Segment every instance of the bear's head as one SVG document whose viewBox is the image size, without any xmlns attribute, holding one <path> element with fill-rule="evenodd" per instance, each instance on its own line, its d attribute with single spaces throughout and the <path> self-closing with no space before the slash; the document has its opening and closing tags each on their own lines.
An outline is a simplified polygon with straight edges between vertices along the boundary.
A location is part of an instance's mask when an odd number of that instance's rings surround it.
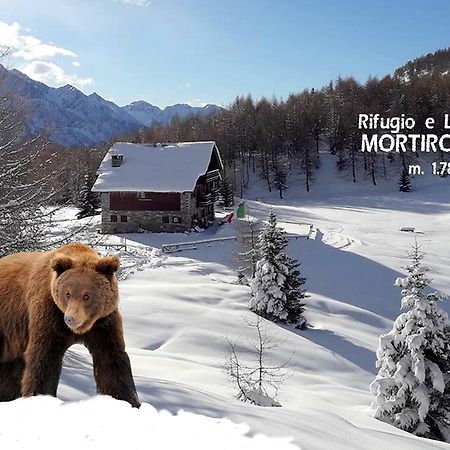
<svg viewBox="0 0 450 450">
<path fill-rule="evenodd" d="M 64 314 L 64 319 L 68 327 L 76 334 L 82 334 L 88 332 L 99 318 L 108 316 L 117 308 L 119 298 L 117 282 L 115 275 L 120 265 L 119 258 L 111 256 L 81 263 L 64 254 L 56 254 L 51 263 L 53 273 L 51 288 L 53 298 L 57 306 Z"/>
</svg>

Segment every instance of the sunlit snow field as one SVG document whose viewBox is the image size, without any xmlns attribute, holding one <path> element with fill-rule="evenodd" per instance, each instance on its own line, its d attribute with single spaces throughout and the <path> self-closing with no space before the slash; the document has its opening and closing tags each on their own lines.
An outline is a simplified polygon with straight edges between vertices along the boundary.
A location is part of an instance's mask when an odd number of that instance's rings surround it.
<svg viewBox="0 0 450 450">
<path fill-rule="evenodd" d="M 321 187 L 308 195 L 298 188 L 286 191 L 286 200 L 280 200 L 276 191 L 270 194 L 256 185 L 246 193 L 247 210 L 252 217 L 264 218 L 272 207 L 289 233 L 296 233 L 293 222 L 311 223 L 315 229 L 311 239 L 290 239 L 288 253 L 300 260 L 310 296 L 305 314 L 311 328 L 301 331 L 264 322 L 268 329 L 283 345 L 271 356 L 275 362 L 289 360 L 293 374 L 279 393 L 280 408 L 263 408 L 239 402 L 222 368 L 227 352 L 226 338 L 237 340 L 246 335 L 244 318 L 252 316 L 248 309 L 249 288 L 236 284 L 235 241 L 196 245 L 197 249 L 164 255 L 160 250 L 161 244 L 230 236 L 236 234 L 236 223 L 213 227 L 200 234 L 135 234 L 127 236 L 128 251 L 122 253 L 125 269 L 120 288 L 126 340 L 139 395 L 144 407 L 138 412 L 126 404 L 103 397 L 92 398 L 95 394 L 90 356 L 82 346 L 75 346 L 67 352 L 58 399 L 28 399 L 0 405 L 0 448 L 102 448 L 115 442 L 131 449 L 195 448 L 228 449 L 250 448 L 357 449 L 407 450 L 446 448 L 450 445 L 415 437 L 371 418 L 369 385 L 376 375 L 375 352 L 380 334 L 389 330 L 399 312 L 400 292 L 394 283 L 406 262 L 405 253 L 416 237 L 426 253 L 434 288 L 450 293 L 450 182 L 439 178 L 416 180 L 414 194 L 398 193 L 389 186 L 343 185 L 334 172 L 334 163 L 325 155 L 318 177 Z M 418 233 L 401 232 L 401 227 L 414 227 Z"/>
</svg>

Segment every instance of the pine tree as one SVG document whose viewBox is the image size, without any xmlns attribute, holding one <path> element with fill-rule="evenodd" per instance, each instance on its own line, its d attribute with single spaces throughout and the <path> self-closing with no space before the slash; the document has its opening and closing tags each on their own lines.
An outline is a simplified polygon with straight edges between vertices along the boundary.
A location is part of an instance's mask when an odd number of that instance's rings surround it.
<svg viewBox="0 0 450 450">
<path fill-rule="evenodd" d="M 220 194 L 222 202 L 224 207 L 230 207 L 234 205 L 233 187 L 232 186 L 230 182 L 227 178 L 224 178 L 221 184 L 220 190 Z"/>
<path fill-rule="evenodd" d="M 401 173 L 400 178 L 398 183 L 400 192 L 411 192 L 412 187 L 411 186 L 411 180 L 409 175 L 406 169 L 404 167 Z"/>
<path fill-rule="evenodd" d="M 416 243 L 409 255 L 412 263 L 406 267 L 407 277 L 396 279 L 396 285 L 400 287 L 402 296 L 401 307 L 409 310 L 399 315 L 391 331 L 380 337 L 377 353 L 377 365 L 379 372 L 371 387 L 371 391 L 376 397 L 373 403 L 375 410 L 375 417 L 399 428 L 417 435 L 444 441 L 450 437 L 450 346 L 447 314 L 438 306 L 438 302 L 444 299 L 443 295 L 437 292 L 425 293 L 431 281 L 426 275 L 428 269 L 422 265 L 423 254 Z"/>
<path fill-rule="evenodd" d="M 287 308 L 288 315 L 287 318 L 287 322 L 297 324 L 296 328 L 304 329 L 306 325 L 306 321 L 302 316 L 305 304 L 303 302 L 308 296 L 302 286 L 306 283 L 306 278 L 302 277 L 299 270 L 300 265 L 297 260 L 293 259 L 286 255 L 286 265 L 288 269 L 288 273 L 286 279 L 285 290 L 286 288 Z"/>
<path fill-rule="evenodd" d="M 279 321 L 303 326 L 305 321 L 302 316 L 304 305 L 301 300 L 307 296 L 300 288 L 306 280 L 300 276 L 297 261 L 287 256 L 284 251 L 287 245 L 287 239 L 283 230 L 277 228 L 277 220 L 274 212 L 270 211 L 267 224 L 262 230 L 259 237 L 259 252 L 262 258 L 257 262 L 255 274 L 250 283 L 252 294 L 250 301 L 250 309 L 256 313 L 275 322 Z"/>
<path fill-rule="evenodd" d="M 78 206 L 80 210 L 77 216 L 78 220 L 79 219 L 95 215 L 96 214 L 96 210 L 100 207 L 98 195 L 91 190 L 93 185 L 91 177 L 87 173 L 84 177 L 84 182 L 81 188 L 79 196 L 79 202 Z"/>
</svg>

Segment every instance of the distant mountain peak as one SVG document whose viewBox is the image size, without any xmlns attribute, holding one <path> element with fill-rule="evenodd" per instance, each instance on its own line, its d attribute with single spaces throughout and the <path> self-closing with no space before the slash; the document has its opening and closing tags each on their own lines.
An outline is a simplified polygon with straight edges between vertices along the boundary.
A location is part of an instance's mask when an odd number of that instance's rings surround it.
<svg viewBox="0 0 450 450">
<path fill-rule="evenodd" d="M 30 111 L 26 119 L 28 133 L 32 136 L 45 133 L 51 141 L 67 147 L 83 147 L 110 141 L 114 136 L 131 134 L 142 126 L 142 125 L 115 104 L 116 109 L 98 96 L 87 96 L 72 85 L 66 85 L 59 88 L 52 88 L 40 82 L 31 79 L 19 71 L 5 69 L 0 82 L 0 95 L 5 94 L 12 96 L 17 102 Z"/>
<path fill-rule="evenodd" d="M 104 100 L 104 98 L 100 96 L 97 92 L 95 92 L 91 93 L 88 97 L 97 99 L 101 99 Z"/>
<path fill-rule="evenodd" d="M 72 85 L 68 84 L 65 85 L 61 87 L 55 88 L 60 91 L 74 92 L 78 92 L 84 95 L 85 95 L 84 93 Z"/>
<path fill-rule="evenodd" d="M 124 107 L 135 119 L 140 121 L 143 125 L 147 126 L 152 123 L 168 124 L 175 116 L 182 118 L 195 114 L 206 115 L 220 111 L 222 108 L 216 105 L 209 104 L 205 106 L 192 106 L 186 103 L 179 103 L 167 106 L 163 109 L 141 100 L 142 101 L 135 101 Z"/>
<path fill-rule="evenodd" d="M 131 134 L 143 126 L 147 126 L 152 123 L 167 123 L 176 115 L 183 117 L 193 114 L 209 114 L 205 108 L 197 108 L 184 104 L 171 105 L 163 110 L 143 100 L 135 101 L 121 108 L 113 102 L 105 99 L 95 92 L 87 96 L 78 89 L 70 84 L 57 88 L 50 87 L 29 77 L 16 69 L 9 70 L 0 64 L 0 95 L 4 94 L 13 95 L 19 103 L 29 107 L 30 115 L 27 119 L 27 124 L 30 135 L 46 133 L 51 141 L 69 147 L 78 147 L 89 146 L 109 141 L 116 136 Z"/>
<path fill-rule="evenodd" d="M 124 106 L 127 107 L 137 107 L 139 106 L 156 108 L 160 109 L 160 108 L 146 101 L 142 100 L 137 100 L 139 101 L 134 101 L 128 105 Z"/>
</svg>

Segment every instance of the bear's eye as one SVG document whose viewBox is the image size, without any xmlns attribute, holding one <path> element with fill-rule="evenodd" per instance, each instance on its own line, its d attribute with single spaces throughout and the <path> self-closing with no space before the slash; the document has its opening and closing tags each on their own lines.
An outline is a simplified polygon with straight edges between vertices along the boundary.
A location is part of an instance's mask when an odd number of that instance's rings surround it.
<svg viewBox="0 0 450 450">
<path fill-rule="evenodd" d="M 70 293 L 68 292 L 67 291 L 65 295 L 67 299 L 70 299 Z"/>
<path fill-rule="evenodd" d="M 90 297 L 89 296 L 88 294 L 85 294 L 83 297 L 84 300 L 87 301 L 88 301 Z"/>
</svg>

